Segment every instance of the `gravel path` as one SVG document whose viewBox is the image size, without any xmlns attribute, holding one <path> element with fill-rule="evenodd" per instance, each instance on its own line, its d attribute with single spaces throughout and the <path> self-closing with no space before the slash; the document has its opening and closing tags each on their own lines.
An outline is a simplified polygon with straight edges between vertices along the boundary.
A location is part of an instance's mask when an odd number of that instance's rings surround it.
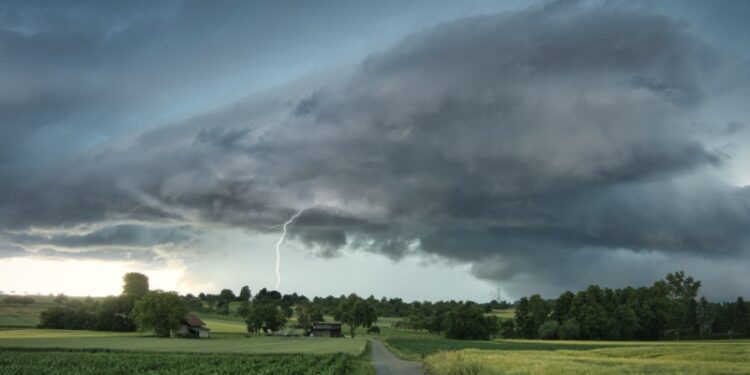
<svg viewBox="0 0 750 375">
<path fill-rule="evenodd" d="M 372 350 L 371 354 L 373 365 L 377 375 L 407 375 L 416 374 L 423 375 L 424 373 L 421 362 L 413 362 L 401 360 L 386 349 L 384 345 L 379 340 L 372 340 L 371 345 Z"/>
</svg>

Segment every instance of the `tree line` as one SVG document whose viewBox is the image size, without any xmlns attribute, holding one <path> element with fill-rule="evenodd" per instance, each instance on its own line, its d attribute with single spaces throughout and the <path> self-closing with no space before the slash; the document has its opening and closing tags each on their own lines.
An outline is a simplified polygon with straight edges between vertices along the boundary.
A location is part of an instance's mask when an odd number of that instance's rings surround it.
<svg viewBox="0 0 750 375">
<path fill-rule="evenodd" d="M 127 273 L 123 278 L 124 283 L 122 294 L 118 296 L 110 296 L 98 301 L 90 297 L 80 300 L 71 300 L 63 294 L 58 295 L 53 301 L 58 305 L 41 312 L 38 327 L 43 328 L 80 330 L 115 331 L 136 331 L 135 310 L 136 305 L 149 291 L 148 277 L 139 273 Z"/>
<path fill-rule="evenodd" d="M 652 340 L 663 339 L 730 338 L 750 337 L 750 315 L 747 304 L 741 296 L 735 302 L 711 303 L 704 297 L 697 298 L 702 283 L 681 271 L 669 274 L 649 287 L 611 289 L 593 285 L 576 293 L 566 291 L 556 299 L 544 300 L 538 294 L 520 299 L 515 307 L 515 319 L 502 327 L 500 334 L 505 337 L 552 339 L 613 340 Z"/>
<path fill-rule="evenodd" d="M 296 327 L 309 331 L 315 322 L 323 321 L 325 315 L 348 325 L 352 338 L 360 326 L 374 333 L 380 329 L 374 325 L 378 316 L 401 317 L 395 328 L 429 331 L 457 339 L 488 339 L 492 337 L 537 339 L 638 340 L 750 337 L 750 308 L 741 296 L 734 302 L 715 303 L 698 296 L 701 282 L 679 271 L 669 274 L 649 287 L 609 289 L 594 285 L 576 293 L 566 291 L 555 299 L 544 299 L 538 294 L 522 298 L 516 302 L 496 301 L 481 304 L 469 301 L 405 302 L 399 298 L 363 298 L 355 294 L 310 298 L 296 293 L 282 294 L 277 291 L 262 289 L 254 296 L 248 286 L 243 286 L 237 296 L 231 289 L 223 289 L 219 294 L 179 295 L 175 292 L 149 291 L 148 278 L 138 273 L 125 274 L 122 295 L 98 300 L 90 299 L 69 301 L 62 294 L 55 299 L 58 305 L 41 313 L 41 328 L 81 329 L 115 331 L 132 331 L 138 329 L 152 329 L 159 335 L 169 335 L 170 330 L 178 328 L 182 317 L 189 311 L 239 315 L 244 319 L 250 334 L 268 333 L 286 327 L 291 317 L 296 316 Z M 516 315 L 511 319 L 500 319 L 492 311 L 514 309 Z M 229 309 L 233 301 L 237 309 Z"/>
</svg>

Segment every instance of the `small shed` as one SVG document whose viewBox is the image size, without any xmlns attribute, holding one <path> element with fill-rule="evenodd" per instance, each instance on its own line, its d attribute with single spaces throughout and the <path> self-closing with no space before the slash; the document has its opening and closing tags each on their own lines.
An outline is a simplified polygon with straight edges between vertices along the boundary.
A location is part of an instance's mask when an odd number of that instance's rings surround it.
<svg viewBox="0 0 750 375">
<path fill-rule="evenodd" d="M 205 323 L 193 314 L 189 313 L 182 318 L 181 325 L 178 335 L 185 337 L 189 337 L 208 338 L 210 335 L 210 329 L 205 327 Z"/>
<path fill-rule="evenodd" d="M 341 337 L 341 323 L 337 323 L 333 322 L 332 323 L 324 322 L 317 322 L 313 324 L 313 328 L 312 333 L 314 337 Z"/>
</svg>

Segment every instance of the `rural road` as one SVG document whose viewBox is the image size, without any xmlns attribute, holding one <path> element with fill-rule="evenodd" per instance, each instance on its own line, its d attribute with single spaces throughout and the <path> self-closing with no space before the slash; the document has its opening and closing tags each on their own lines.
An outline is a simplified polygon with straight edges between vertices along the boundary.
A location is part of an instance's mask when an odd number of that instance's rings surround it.
<svg viewBox="0 0 750 375">
<path fill-rule="evenodd" d="M 371 351 L 372 362 L 376 372 L 376 375 L 399 375 L 424 374 L 421 363 L 405 361 L 400 359 L 387 350 L 379 340 L 372 340 Z"/>
</svg>

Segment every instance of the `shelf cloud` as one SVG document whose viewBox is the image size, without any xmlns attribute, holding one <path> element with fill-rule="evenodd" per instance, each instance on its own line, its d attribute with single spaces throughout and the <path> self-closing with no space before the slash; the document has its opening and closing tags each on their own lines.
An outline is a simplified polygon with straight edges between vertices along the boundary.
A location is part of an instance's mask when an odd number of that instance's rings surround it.
<svg viewBox="0 0 750 375">
<path fill-rule="evenodd" d="M 683 20 L 639 7 L 558 2 L 523 10 L 457 19 L 418 31 L 353 66 L 333 72 L 321 72 L 183 120 L 140 131 L 123 133 L 54 161 L 7 164 L 0 178 L 0 231 L 10 245 L 0 248 L 0 256 L 18 254 L 14 249 L 76 249 L 115 258 L 134 248 L 186 245 L 214 226 L 238 227 L 256 233 L 268 232 L 303 208 L 288 234 L 320 257 L 344 256 L 352 250 L 385 255 L 397 262 L 405 257 L 426 257 L 471 265 L 474 276 L 497 283 L 531 280 L 538 285 L 575 287 L 589 279 L 582 276 L 595 267 L 600 280 L 641 276 L 624 272 L 642 266 L 644 283 L 686 258 L 693 262 L 749 257 L 750 251 L 750 189 L 720 176 L 735 156 L 722 147 L 747 135 L 746 123 L 718 124 L 706 120 L 706 110 L 718 94 L 743 89 L 749 82 L 728 82 L 727 77 L 748 77 L 741 59 L 702 37 Z M 78 85 L 78 91 L 22 92 L 23 97 L 0 97 L 4 123 L 1 142 L 13 145 L 31 129 L 23 125 L 85 101 L 107 101 L 94 91 Z M 2 43 L 43 43 L 5 30 Z M 13 160 L 17 146 L 2 147 L 1 160 Z M 731 131 L 717 132 L 716 127 L 730 126 Z M 648 265 L 659 260 L 665 267 Z"/>
</svg>

